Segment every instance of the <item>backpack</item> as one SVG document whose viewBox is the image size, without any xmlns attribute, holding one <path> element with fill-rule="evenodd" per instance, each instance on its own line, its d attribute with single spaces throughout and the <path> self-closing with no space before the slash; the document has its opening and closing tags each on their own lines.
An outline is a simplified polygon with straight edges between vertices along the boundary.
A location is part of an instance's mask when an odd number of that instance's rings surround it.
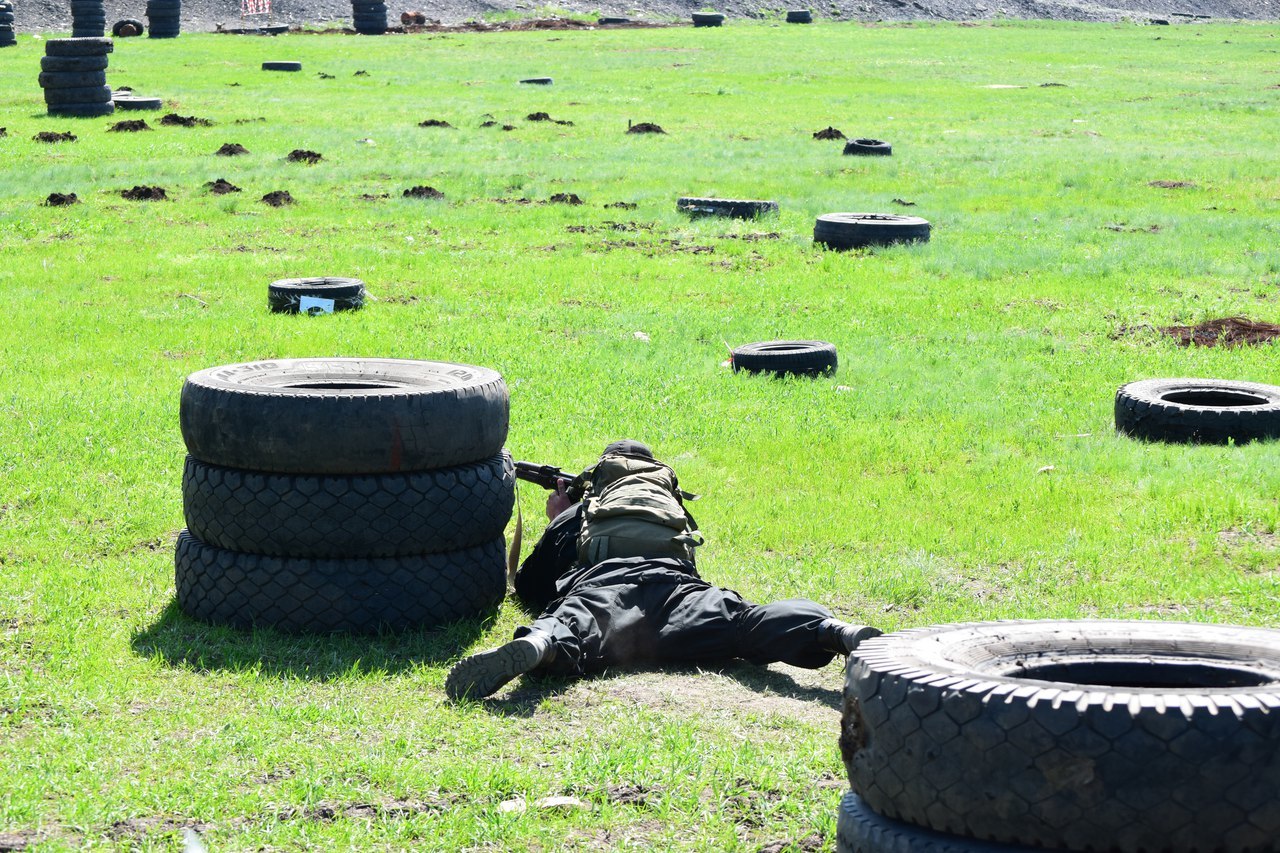
<svg viewBox="0 0 1280 853">
<path fill-rule="evenodd" d="M 670 467 L 651 458 L 610 453 L 578 477 L 584 490 L 582 524 L 578 540 L 578 563 L 584 566 L 592 566 L 606 559 L 620 557 L 673 557 L 693 561 L 695 548 L 703 542 L 695 521 L 684 507 L 683 500 L 697 498 L 680 490 L 675 473 Z"/>
</svg>

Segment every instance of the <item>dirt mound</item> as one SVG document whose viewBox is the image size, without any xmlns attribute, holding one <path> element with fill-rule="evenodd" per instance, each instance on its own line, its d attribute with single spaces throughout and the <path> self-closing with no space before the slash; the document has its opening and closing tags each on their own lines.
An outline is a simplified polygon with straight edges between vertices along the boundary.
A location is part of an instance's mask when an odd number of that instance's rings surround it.
<svg viewBox="0 0 1280 853">
<path fill-rule="evenodd" d="M 156 186 L 137 185 L 130 189 L 121 191 L 121 197 L 127 200 L 142 201 L 158 201 L 167 200 L 167 195 L 164 188 Z"/>
<path fill-rule="evenodd" d="M 847 138 L 841 131 L 831 126 L 829 126 L 821 130 L 812 134 L 814 140 L 843 140 Z"/>
<path fill-rule="evenodd" d="M 284 190 L 268 192 L 262 197 L 261 201 L 266 204 L 273 207 L 280 207 L 295 204 L 295 201 L 289 192 Z"/>
<path fill-rule="evenodd" d="M 639 206 L 635 203 L 620 201 L 615 202 L 604 205 L 604 208 L 609 209 L 613 208 L 625 210 L 635 210 Z"/>
<path fill-rule="evenodd" d="M 655 123 L 647 122 L 642 122 L 637 124 L 630 124 L 626 133 L 633 134 L 665 134 L 666 132 L 663 128 Z"/>
<path fill-rule="evenodd" d="M 149 131 L 153 129 L 143 120 L 126 120 L 118 122 L 108 128 L 108 132 L 128 132 Z"/>
<path fill-rule="evenodd" d="M 1161 333 L 1174 338 L 1181 346 L 1219 346 L 1232 347 L 1244 345 L 1257 345 L 1270 342 L 1280 337 L 1280 325 L 1252 320 L 1242 317 L 1229 317 L 1211 320 L 1192 326 L 1181 326 L 1177 325 L 1160 328 Z"/>
<path fill-rule="evenodd" d="M 45 206 L 57 207 L 68 206 L 80 203 L 80 201 L 75 193 L 64 193 L 53 192 L 47 198 L 45 202 Z"/>
<path fill-rule="evenodd" d="M 235 156 L 246 155 L 250 153 L 245 147 L 237 143 L 224 143 L 215 153 L 216 156 Z"/>
<path fill-rule="evenodd" d="M 309 164 L 315 164 L 319 162 L 323 159 L 322 155 L 317 152 L 301 149 L 295 149 L 288 154 L 286 159 L 290 162 L 303 162 Z"/>
<path fill-rule="evenodd" d="M 480 125 L 481 128 L 486 128 L 499 126 L 496 121 L 491 120 L 487 120 Z M 512 131 L 516 129 L 514 125 L 504 125 L 500 125 L 500 129 L 504 131 Z"/>
<path fill-rule="evenodd" d="M 1199 186 L 1192 181 L 1169 180 L 1156 180 L 1148 183 L 1148 186 L 1159 188 L 1171 189 L 1188 188 L 1196 188 Z"/>
<path fill-rule="evenodd" d="M 0 127 L 0 138 L 4 138 L 8 136 L 6 127 Z"/>
<path fill-rule="evenodd" d="M 444 199 L 444 193 L 430 186 L 418 185 L 403 191 L 403 197 L 410 198 L 440 199 Z"/>
<path fill-rule="evenodd" d="M 40 131 L 33 137 L 33 141 L 52 144 L 52 143 L 77 141 L 77 137 L 73 134 L 69 132 L 64 132 L 60 133 L 56 132 Z"/>
<path fill-rule="evenodd" d="M 552 120 L 549 114 L 545 112 L 535 112 L 527 115 L 525 120 L 533 122 L 552 121 Z"/>
<path fill-rule="evenodd" d="M 232 193 L 240 193 L 242 189 L 221 178 L 205 183 L 205 187 L 214 195 L 222 195 Z"/>
<path fill-rule="evenodd" d="M 558 193 L 549 197 L 548 202 L 552 203 L 572 205 L 583 205 L 582 199 L 574 193 Z"/>
<path fill-rule="evenodd" d="M 423 121 L 418 124 L 419 127 L 428 128 L 436 127 L 445 128 L 454 128 L 448 121 L 436 119 L 429 119 Z"/>
<path fill-rule="evenodd" d="M 213 122 L 207 119 L 194 116 L 182 116 L 175 113 L 170 113 L 163 116 L 160 120 L 160 124 L 164 126 L 182 126 L 180 127 L 212 126 Z"/>
</svg>

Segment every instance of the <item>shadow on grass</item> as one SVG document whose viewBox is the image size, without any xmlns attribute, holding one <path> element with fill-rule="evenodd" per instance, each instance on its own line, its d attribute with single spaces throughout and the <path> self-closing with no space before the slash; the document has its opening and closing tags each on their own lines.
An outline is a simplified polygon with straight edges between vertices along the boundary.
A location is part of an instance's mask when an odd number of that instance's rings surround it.
<svg viewBox="0 0 1280 853">
<path fill-rule="evenodd" d="M 161 657 L 169 665 L 199 671 L 256 671 L 266 675 L 316 680 L 320 681 L 354 675 L 402 672 L 423 664 L 440 665 L 452 659 L 482 635 L 498 609 L 483 617 L 452 623 L 434 631 L 409 631 L 372 635 L 337 634 L 325 635 L 286 634 L 265 628 L 243 629 L 205 624 L 183 614 L 173 599 L 154 623 L 134 635 L 131 644 L 137 655 Z"/>
<path fill-rule="evenodd" d="M 721 669 L 720 673 L 746 687 L 761 693 L 767 693 L 801 701 L 819 703 L 840 711 L 843 706 L 843 681 L 840 688 L 827 687 L 798 682 L 789 674 L 764 667 L 742 662 Z"/>
</svg>

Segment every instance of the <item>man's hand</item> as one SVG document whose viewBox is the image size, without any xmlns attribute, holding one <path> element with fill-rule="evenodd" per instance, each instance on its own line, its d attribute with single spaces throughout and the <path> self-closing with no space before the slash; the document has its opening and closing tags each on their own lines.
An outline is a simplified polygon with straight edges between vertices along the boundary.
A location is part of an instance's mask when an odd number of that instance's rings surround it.
<svg viewBox="0 0 1280 853">
<path fill-rule="evenodd" d="M 569 497 L 566 490 L 566 480 L 557 480 L 556 486 L 556 490 L 548 496 L 546 507 L 546 513 L 549 520 L 552 520 L 564 511 L 572 506 L 573 502 Z"/>
</svg>

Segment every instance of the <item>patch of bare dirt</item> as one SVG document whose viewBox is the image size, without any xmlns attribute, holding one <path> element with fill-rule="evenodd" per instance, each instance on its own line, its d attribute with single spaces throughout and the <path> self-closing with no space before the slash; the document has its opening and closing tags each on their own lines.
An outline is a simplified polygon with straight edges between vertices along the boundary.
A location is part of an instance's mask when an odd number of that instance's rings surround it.
<svg viewBox="0 0 1280 853">
<path fill-rule="evenodd" d="M 80 201 L 75 193 L 63 193 L 53 192 L 47 198 L 45 202 L 45 206 L 57 207 L 68 206 L 80 203 Z"/>
<path fill-rule="evenodd" d="M 781 239 L 781 234 L 777 232 L 748 232 L 741 234 L 728 234 L 720 235 L 718 239 L 735 240 L 739 240 L 752 243 L 757 242 Z"/>
<path fill-rule="evenodd" d="M 321 161 L 323 157 L 320 153 L 303 149 L 295 149 L 287 155 L 287 161 L 292 162 L 303 162 L 307 164 L 315 164 Z"/>
<path fill-rule="evenodd" d="M 534 204 L 533 200 L 526 197 L 521 197 L 519 198 L 494 198 L 490 200 L 496 203 L 503 204 L 529 205 Z"/>
<path fill-rule="evenodd" d="M 1109 223 L 1101 227 L 1105 229 L 1121 233 L 1160 233 L 1162 229 L 1159 225 L 1155 224 L 1148 226 L 1130 226 L 1124 223 Z"/>
<path fill-rule="evenodd" d="M 633 124 L 629 123 L 627 133 L 632 134 L 666 134 L 666 131 L 660 126 L 655 123 L 649 122 L 644 122 Z"/>
<path fill-rule="evenodd" d="M 322 804 L 305 808 L 289 808 L 277 814 L 277 819 L 281 822 L 299 820 L 326 823 L 342 818 L 409 818 L 417 815 L 440 813 L 453 805 L 454 800 L 447 797 L 438 797 L 432 799 L 417 801 L 395 800 L 373 803 Z"/>
<path fill-rule="evenodd" d="M 821 130 L 812 134 L 814 140 L 843 140 L 847 138 L 841 131 L 831 126 L 829 126 Z"/>
<path fill-rule="evenodd" d="M 353 76 L 360 77 L 366 77 L 370 76 L 368 70 L 358 70 L 353 73 Z"/>
<path fill-rule="evenodd" d="M 432 199 L 442 199 L 445 197 L 444 193 L 432 187 L 423 185 L 419 185 L 410 188 L 403 191 L 403 197 L 409 198 Z"/>
<path fill-rule="evenodd" d="M 436 127 L 445 128 L 454 128 L 448 121 L 436 119 L 427 119 L 418 124 L 419 127 L 428 128 Z"/>
<path fill-rule="evenodd" d="M 33 141 L 44 143 L 72 142 L 77 140 L 76 136 L 69 132 L 58 132 L 40 131 L 33 137 Z"/>
<path fill-rule="evenodd" d="M 526 120 L 532 122 L 549 122 L 559 125 L 572 126 L 574 122 L 565 120 L 557 120 L 551 117 L 548 113 L 539 111 L 527 115 Z"/>
<path fill-rule="evenodd" d="M 161 118 L 159 123 L 163 126 L 200 127 L 212 126 L 213 122 L 207 119 L 195 116 L 184 116 L 174 113 L 170 113 L 165 115 Z"/>
<path fill-rule="evenodd" d="M 582 199 L 574 193 L 556 193 L 549 197 L 548 202 L 555 204 L 564 204 L 574 206 L 583 205 Z"/>
<path fill-rule="evenodd" d="M 238 143 L 224 143 L 215 153 L 216 156 L 223 156 L 228 157 L 246 155 L 250 153 L 244 146 Z"/>
<path fill-rule="evenodd" d="M 769 843 L 759 848 L 758 853 L 815 853 L 824 849 L 824 839 L 822 835 L 814 833 L 798 840 L 782 840 Z"/>
<path fill-rule="evenodd" d="M 1198 188 L 1197 184 L 1191 181 L 1169 180 L 1156 180 L 1148 183 L 1148 186 L 1167 189 Z"/>
<path fill-rule="evenodd" d="M 108 132 L 130 132 L 149 131 L 153 129 L 144 120 L 138 119 L 136 120 L 126 120 L 120 121 L 108 128 Z"/>
<path fill-rule="evenodd" d="M 239 187 L 222 178 L 218 178 L 205 184 L 205 186 L 213 195 L 223 195 L 231 193 L 238 193 L 242 191 Z"/>
<path fill-rule="evenodd" d="M 160 816 L 140 818 L 132 818 L 114 822 L 106 831 L 113 840 L 120 841 L 141 839 L 149 836 L 171 834 L 186 829 L 202 832 L 208 829 L 209 825 L 198 820 Z"/>
<path fill-rule="evenodd" d="M 1271 342 L 1280 336 L 1280 325 L 1238 317 L 1212 319 L 1193 326 L 1174 325 L 1160 328 L 1162 333 L 1173 338 L 1182 346 L 1219 346 L 1232 347 L 1246 345 L 1258 345 Z"/>
<path fill-rule="evenodd" d="M 295 204 L 295 200 L 287 190 L 279 190 L 267 193 L 262 197 L 261 201 L 270 206 L 278 208 L 287 205 Z"/>
<path fill-rule="evenodd" d="M 1249 545 L 1268 550 L 1280 550 L 1280 534 L 1275 533 L 1253 532 L 1230 529 L 1222 531 L 1218 534 L 1219 541 L 1230 547 L 1239 547 Z"/>
<path fill-rule="evenodd" d="M 156 186 L 136 185 L 130 189 L 121 191 L 122 198 L 135 201 L 160 201 L 167 200 L 166 190 L 162 187 Z"/>
<path fill-rule="evenodd" d="M 390 198 L 390 193 L 384 193 L 372 194 L 366 193 L 359 196 L 363 200 L 370 201 L 381 200 Z"/>
<path fill-rule="evenodd" d="M 609 203 L 602 206 L 606 209 L 634 210 L 638 208 L 638 204 L 621 201 L 616 201 L 618 202 Z"/>
<path fill-rule="evenodd" d="M 645 232 L 652 231 L 655 227 L 654 223 L 640 223 L 633 221 L 623 222 L 607 221 L 599 225 L 572 225 L 566 226 L 566 231 L 573 233 L 596 233 L 604 231 L 627 232 Z"/>
<path fill-rule="evenodd" d="M 247 118 L 234 120 L 232 123 L 235 125 L 242 125 L 254 123 L 266 123 L 266 117 L 257 117 L 255 118 Z"/>
<path fill-rule="evenodd" d="M 1066 84 L 1058 82 L 1047 82 L 1039 84 L 1040 88 L 1045 88 L 1066 87 Z"/>
<path fill-rule="evenodd" d="M 661 786 L 649 786 L 625 784 L 611 784 L 605 787 L 604 795 L 608 802 L 617 805 L 627 805 L 642 806 L 648 804 L 650 797 L 662 793 Z"/>
<path fill-rule="evenodd" d="M 336 79 L 334 75 L 323 72 L 317 72 L 317 79 L 328 80 Z"/>
<path fill-rule="evenodd" d="M 25 851 L 29 845 L 38 839 L 36 831 L 22 831 L 20 832 L 8 832 L 0 833 L 0 853 L 9 853 L 13 851 Z"/>
</svg>

